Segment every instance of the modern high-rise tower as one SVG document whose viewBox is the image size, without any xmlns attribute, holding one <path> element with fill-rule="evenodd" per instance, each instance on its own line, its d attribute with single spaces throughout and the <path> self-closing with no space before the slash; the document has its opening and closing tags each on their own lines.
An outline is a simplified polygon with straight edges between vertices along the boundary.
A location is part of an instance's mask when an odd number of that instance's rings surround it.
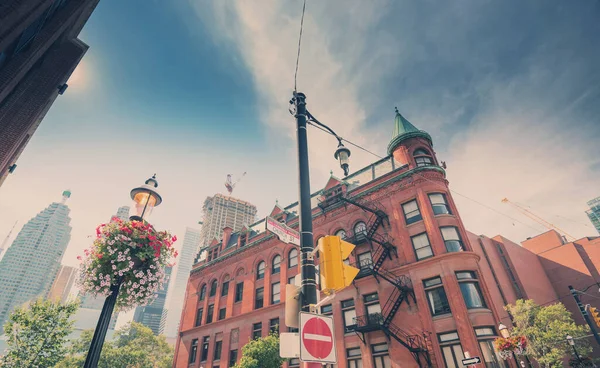
<svg viewBox="0 0 600 368">
<path fill-rule="evenodd" d="M 585 212 L 588 216 L 590 220 L 598 232 L 599 234 L 600 232 L 600 197 L 591 200 L 587 202 L 587 205 L 591 208 Z"/>
<path fill-rule="evenodd" d="M 140 306 L 135 309 L 133 321 L 144 324 L 152 330 L 154 334 L 158 335 L 160 330 L 161 321 L 166 300 L 172 268 L 173 267 L 165 267 L 166 277 L 163 289 L 158 291 L 157 298 L 150 304 L 146 306 Z"/>
<path fill-rule="evenodd" d="M 0 263 L 0 334 L 9 314 L 15 307 L 39 296 L 45 296 L 49 291 L 59 270 L 64 252 L 69 242 L 71 229 L 69 214 L 70 210 L 65 203 L 72 193 L 68 190 L 63 193 L 63 198 L 61 202 L 54 202 L 25 224 L 8 250 Z"/>
<path fill-rule="evenodd" d="M 207 197 L 204 202 L 203 209 L 203 219 L 200 244 L 201 248 L 207 247 L 213 239 L 221 239 L 224 227 L 229 227 L 236 231 L 240 230 L 244 224 L 249 225 L 255 221 L 257 211 L 256 206 L 248 202 L 228 196 L 217 194 L 212 197 Z"/>
<path fill-rule="evenodd" d="M 169 303 L 168 313 L 165 308 L 165 325 L 161 332 L 169 337 L 175 337 L 177 333 L 184 301 L 185 294 L 188 278 L 196 255 L 197 255 L 200 242 L 200 231 L 193 228 L 187 227 L 182 246 L 177 262 L 174 280 L 169 289 L 168 297 Z"/>
<path fill-rule="evenodd" d="M 87 45 L 78 39 L 78 35 L 96 6 L 100 0 L 2 0 L 0 4 L 0 186 L 9 173 L 13 172 L 16 167 L 15 163 L 57 96 L 63 94 L 67 87 L 66 82 L 88 49 Z"/>
</svg>

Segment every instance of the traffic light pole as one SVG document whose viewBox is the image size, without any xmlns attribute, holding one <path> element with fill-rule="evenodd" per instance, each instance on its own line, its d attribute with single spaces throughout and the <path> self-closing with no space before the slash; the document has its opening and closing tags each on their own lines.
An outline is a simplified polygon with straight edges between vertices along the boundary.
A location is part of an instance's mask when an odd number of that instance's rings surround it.
<svg viewBox="0 0 600 368">
<path fill-rule="evenodd" d="M 309 306 L 317 303 L 316 273 L 313 255 L 314 246 L 313 239 L 312 214 L 311 202 L 310 183 L 308 151 L 307 134 L 307 120 L 306 97 L 303 93 L 295 92 L 292 100 L 296 107 L 295 115 L 297 126 L 298 156 L 299 182 L 299 225 L 301 256 L 301 270 L 302 310 L 309 311 Z"/>
<path fill-rule="evenodd" d="M 568 285 L 569 289 L 579 308 L 583 316 L 590 328 L 592 332 L 597 343 L 600 345 L 600 337 L 590 317 L 585 308 L 581 302 L 578 293 L 578 291 L 574 289 L 571 285 Z"/>
</svg>

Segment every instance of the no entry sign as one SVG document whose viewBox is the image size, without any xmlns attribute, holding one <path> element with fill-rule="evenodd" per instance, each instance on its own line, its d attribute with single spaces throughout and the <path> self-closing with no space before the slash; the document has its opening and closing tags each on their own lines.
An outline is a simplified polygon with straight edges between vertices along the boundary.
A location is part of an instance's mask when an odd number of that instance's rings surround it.
<svg viewBox="0 0 600 368">
<path fill-rule="evenodd" d="M 333 318 L 315 314 L 305 313 L 300 313 L 300 359 L 305 362 L 337 363 L 336 354 L 333 324 Z"/>
</svg>

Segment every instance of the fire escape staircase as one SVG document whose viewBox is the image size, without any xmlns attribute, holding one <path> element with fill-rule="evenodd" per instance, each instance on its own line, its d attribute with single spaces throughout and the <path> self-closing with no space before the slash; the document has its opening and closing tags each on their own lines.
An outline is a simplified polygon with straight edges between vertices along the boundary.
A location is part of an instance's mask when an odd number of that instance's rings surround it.
<svg viewBox="0 0 600 368">
<path fill-rule="evenodd" d="M 398 276 L 386 270 L 382 266 L 386 258 L 392 259 L 393 254 L 397 256 L 397 251 L 392 238 L 387 234 L 382 235 L 377 232 L 379 228 L 389 224 L 389 216 L 376 204 L 361 200 L 350 199 L 340 190 L 334 188 L 325 195 L 325 199 L 319 205 L 324 213 L 328 208 L 336 208 L 342 202 L 354 205 L 372 214 L 364 231 L 349 235 L 346 240 L 358 245 L 359 244 L 368 241 L 373 251 L 371 258 L 358 261 L 356 265 L 360 270 L 356 280 L 373 274 L 378 283 L 380 277 L 395 286 L 391 294 L 383 306 L 380 313 L 370 314 L 356 317 L 354 331 L 364 344 L 366 342 L 364 334 L 373 331 L 383 331 L 388 338 L 392 338 L 408 349 L 420 367 L 433 367 L 428 347 L 428 334 L 409 334 L 391 322 L 405 300 L 410 306 L 411 300 L 416 304 L 416 299 L 410 278 L 404 275 Z M 375 250 L 373 244 L 377 245 Z"/>
</svg>

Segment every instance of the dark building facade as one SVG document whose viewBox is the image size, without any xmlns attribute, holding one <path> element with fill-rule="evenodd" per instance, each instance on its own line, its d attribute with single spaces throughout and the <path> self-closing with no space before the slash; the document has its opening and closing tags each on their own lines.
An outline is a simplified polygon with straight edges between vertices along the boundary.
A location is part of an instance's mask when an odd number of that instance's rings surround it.
<svg viewBox="0 0 600 368">
<path fill-rule="evenodd" d="M 136 307 L 133 320 L 136 322 L 141 323 L 149 327 L 156 336 L 161 332 L 161 324 L 164 324 L 163 316 L 165 308 L 166 299 L 172 271 L 172 267 L 166 267 L 165 271 L 166 275 L 163 289 L 159 290 L 156 298 L 150 305 Z"/>
<path fill-rule="evenodd" d="M 0 185 L 15 168 L 17 160 L 57 96 L 65 91 L 68 79 L 89 47 L 77 38 L 79 33 L 100 0 L 2 0 L 0 4 Z"/>
</svg>

